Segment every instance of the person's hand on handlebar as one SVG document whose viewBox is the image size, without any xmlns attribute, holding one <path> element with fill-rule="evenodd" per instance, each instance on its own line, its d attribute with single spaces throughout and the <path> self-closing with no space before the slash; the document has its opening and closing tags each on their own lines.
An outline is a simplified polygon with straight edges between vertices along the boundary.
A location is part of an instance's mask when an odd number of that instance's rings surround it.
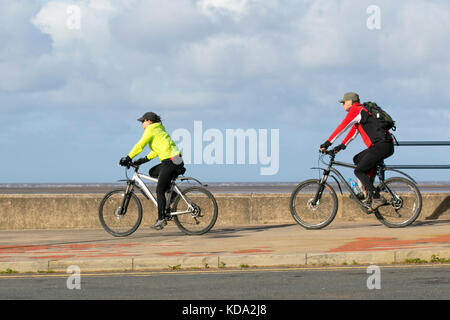
<svg viewBox="0 0 450 320">
<path fill-rule="evenodd" d="M 331 144 L 328 140 L 321 145 L 320 146 L 320 152 L 322 153 L 333 154 L 337 154 L 339 151 L 344 150 L 346 149 L 346 145 L 341 143 L 341 144 L 337 146 L 330 151 L 327 152 L 328 147 L 332 145 Z"/>
<path fill-rule="evenodd" d="M 341 144 L 337 146 L 331 150 L 334 154 L 337 154 L 339 151 L 344 150 L 346 149 L 346 145 L 342 144 Z"/>
<path fill-rule="evenodd" d="M 128 166 L 132 163 L 132 159 L 127 155 L 126 157 L 122 157 L 119 162 L 119 165 L 124 166 Z"/>
<path fill-rule="evenodd" d="M 321 143 L 319 150 L 320 148 L 320 152 L 325 153 L 327 150 L 330 145 L 331 147 L 331 144 L 328 140 L 326 141 L 322 144 Z"/>
</svg>

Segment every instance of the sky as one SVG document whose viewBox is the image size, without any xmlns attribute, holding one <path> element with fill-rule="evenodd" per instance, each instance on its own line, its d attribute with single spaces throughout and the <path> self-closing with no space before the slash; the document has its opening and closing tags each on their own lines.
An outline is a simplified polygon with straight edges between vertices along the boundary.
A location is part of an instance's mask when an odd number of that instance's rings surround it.
<svg viewBox="0 0 450 320">
<path fill-rule="evenodd" d="M 168 133 L 182 146 L 188 175 L 210 182 L 294 182 L 318 176 L 318 172 L 309 168 L 319 165 L 318 148 L 345 117 L 345 112 L 338 102 L 346 91 L 358 92 L 362 101 L 376 101 L 396 120 L 397 130 L 394 134 L 398 141 L 450 141 L 450 45 L 450 2 L 446 0 L 379 1 L 375 0 L 169 0 L 87 0 L 59 1 L 0 0 L 0 183 L 96 183 L 113 182 L 124 177 L 124 169 L 118 166 L 119 159 L 128 153 L 144 132 L 137 118 L 149 111 L 159 114 Z M 399 147 L 386 164 L 450 164 L 450 147 Z M 450 170 L 404 170 L 419 181 L 450 181 Z M 244 146 L 245 154 L 228 150 L 227 132 L 238 132 L 239 128 L 251 136 Z M 350 163 L 354 155 L 365 148 L 359 136 L 336 159 Z M 160 161 L 155 159 L 141 168 L 142 173 Z"/>
</svg>

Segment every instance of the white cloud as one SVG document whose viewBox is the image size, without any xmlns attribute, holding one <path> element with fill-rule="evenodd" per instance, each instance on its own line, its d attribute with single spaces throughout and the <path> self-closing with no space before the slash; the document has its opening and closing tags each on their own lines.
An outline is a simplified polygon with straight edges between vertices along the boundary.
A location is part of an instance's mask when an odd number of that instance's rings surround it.
<svg viewBox="0 0 450 320">
<path fill-rule="evenodd" d="M 212 105 L 216 102 L 217 96 L 210 92 L 201 88 L 194 83 L 187 83 L 183 81 L 166 80 L 160 81 L 151 76 L 146 77 L 136 78 L 132 80 L 129 92 L 130 100 L 136 105 L 142 107 L 147 107 L 152 106 L 160 108 L 185 108 L 194 109 Z M 158 77 L 157 79 L 162 79 Z"/>
<path fill-rule="evenodd" d="M 91 0 L 86 2 L 75 5 L 69 1 L 51 1 L 45 4 L 39 12 L 32 18 L 32 22 L 42 33 L 49 34 L 53 41 L 53 46 L 57 49 L 65 47 L 70 47 L 82 45 L 93 46 L 97 48 L 106 46 L 110 38 L 108 21 L 118 12 L 108 0 L 97 1 Z M 73 20 L 77 21 L 76 25 L 72 25 Z M 72 10 L 75 6 L 79 10 Z M 89 49 L 85 47 L 82 49 Z"/>
<path fill-rule="evenodd" d="M 380 85 L 397 85 L 405 89 L 431 82 L 435 74 L 444 79 L 450 70 L 448 56 L 442 46 L 449 35 L 450 11 L 446 2 L 426 2 L 417 0 L 412 5 L 381 2 L 382 31 L 368 31 L 365 24 L 367 17 L 366 6 L 363 2 L 299 1 L 207 0 L 198 1 L 184 0 L 165 1 L 121 0 L 84 0 L 77 3 L 81 10 L 81 30 L 71 30 L 67 25 L 69 1 L 49 1 L 28 18 L 42 33 L 49 36 L 53 47 L 26 59 L 20 57 L 36 45 L 19 47 L 19 41 L 13 43 L 9 52 L 14 51 L 16 58 L 0 65 L 6 76 L 0 77 L 0 88 L 11 91 L 31 88 L 37 84 L 39 78 L 64 80 L 59 83 L 77 87 L 84 80 L 88 83 L 98 82 L 103 88 L 100 92 L 107 95 L 107 87 L 118 93 L 131 93 L 132 101 L 138 101 L 138 87 L 144 90 L 145 84 L 152 83 L 152 100 L 169 101 L 155 70 L 159 68 L 165 72 L 164 80 L 174 94 L 173 98 L 189 90 L 202 93 L 188 103 L 181 101 L 179 105 L 190 105 L 197 101 L 214 101 L 214 93 L 221 100 L 224 87 L 233 90 L 244 81 L 262 82 L 268 79 L 288 79 L 277 84 L 289 88 L 289 80 L 305 87 L 303 92 L 310 94 L 311 98 L 324 103 L 324 98 L 313 97 L 323 91 L 334 93 L 347 85 L 329 84 L 341 75 L 352 73 L 352 78 L 370 70 Z M 220 18 L 212 23 L 204 14 L 219 16 L 233 15 L 240 18 L 232 21 Z M 10 5 L 9 13 L 13 13 L 24 7 Z M 66 87 L 60 96 L 76 91 Z M 411 64 L 421 69 L 421 73 L 414 74 Z M 319 89 L 318 81 L 330 81 Z M 20 65 L 27 65 L 26 70 L 19 71 Z M 13 21 L 9 19 L 10 29 L 14 29 Z M 5 57 L 5 51 L 0 50 L 0 54 Z M 45 89 L 45 85 L 35 89 Z"/>
<path fill-rule="evenodd" d="M 425 69 L 434 64 L 442 65 L 443 61 L 448 66 L 448 51 L 442 47 L 450 36 L 450 4 L 446 1 L 439 1 L 435 2 L 429 1 L 417 0 L 407 2 L 401 6 L 394 12 L 388 13 L 382 28 L 387 29 L 380 36 L 377 44 L 379 48 L 379 66 L 385 68 L 393 68 L 401 70 L 406 70 Z M 382 8 L 382 14 L 388 10 Z"/>
<path fill-rule="evenodd" d="M 71 4 L 59 1 L 54 1 L 46 4 L 32 20 L 32 23 L 43 33 L 50 35 L 52 39 L 54 47 L 62 47 L 69 44 L 76 39 L 80 39 L 83 35 L 79 30 L 75 31 L 68 28 L 67 24 L 69 17 L 67 10 Z"/>
<path fill-rule="evenodd" d="M 371 99 L 379 99 L 396 108 L 406 107 L 418 111 L 425 101 L 438 101 L 440 106 L 447 106 L 450 98 L 450 61 L 447 42 L 450 37 L 450 5 L 448 1 L 413 0 L 406 2 L 377 1 L 381 11 L 381 30 L 367 30 L 367 8 L 373 1 L 223 0 L 115 0 L 35 1 L 0 1 L 0 17 L 3 27 L 0 36 L 1 43 L 9 44 L 0 47 L 0 96 L 7 90 L 7 98 L 16 105 L 37 106 L 41 105 L 68 110 L 91 110 L 100 114 L 102 110 L 119 110 L 125 106 L 129 112 L 155 107 L 180 111 L 189 118 L 189 109 L 206 117 L 208 108 L 213 113 L 232 117 L 236 121 L 272 121 L 289 129 L 302 125 L 303 130 L 312 129 L 325 111 L 333 110 L 344 91 L 354 90 Z M 68 29 L 68 6 L 75 4 L 80 7 L 80 30 Z M 441 125 L 445 117 L 426 115 L 430 122 Z M 258 114 L 246 120 L 243 116 Z M 341 113 L 331 113 L 337 118 Z"/>
<path fill-rule="evenodd" d="M 0 62 L 0 68 L 1 72 L 0 81 L 0 90 L 11 92 L 18 91 L 44 91 L 61 87 L 64 83 L 64 75 L 57 71 L 61 66 L 48 55 L 43 55 L 35 59 L 25 59 L 21 61 L 17 61 Z"/>
<path fill-rule="evenodd" d="M 243 15 L 247 13 L 248 5 L 249 0 L 202 0 L 197 2 L 197 5 L 203 13 L 212 18 L 217 14 L 227 15 L 231 15 L 235 18 L 238 18 Z"/>
<path fill-rule="evenodd" d="M 110 27 L 118 44 L 133 50 L 138 50 L 149 53 L 156 53 L 165 55 L 172 50 L 176 50 L 185 43 L 188 43 L 202 38 L 211 32 L 210 22 L 204 17 L 190 0 L 178 0 L 174 1 L 137 1 L 135 5 L 121 11 L 120 15 L 110 21 Z"/>
<path fill-rule="evenodd" d="M 289 64 L 289 53 L 287 56 L 284 51 L 279 50 L 278 46 L 280 39 L 273 39 L 264 35 L 245 35 L 219 34 L 210 37 L 204 41 L 190 44 L 184 48 L 180 55 L 180 59 L 177 64 L 180 69 L 184 63 L 184 68 L 190 72 L 199 76 L 216 77 L 220 77 L 226 79 L 235 78 L 264 76 L 268 74 L 274 75 L 286 70 Z"/>
</svg>

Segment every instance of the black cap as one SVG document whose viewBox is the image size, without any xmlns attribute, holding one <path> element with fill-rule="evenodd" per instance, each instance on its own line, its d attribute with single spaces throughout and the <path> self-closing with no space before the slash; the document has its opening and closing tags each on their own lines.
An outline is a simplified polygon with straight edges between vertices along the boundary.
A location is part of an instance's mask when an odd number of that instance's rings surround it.
<svg viewBox="0 0 450 320">
<path fill-rule="evenodd" d="M 156 122 L 160 122 L 161 121 L 160 117 L 153 112 L 146 112 L 143 116 L 138 119 L 137 120 L 141 122 L 148 120 L 149 120 L 154 123 Z"/>
</svg>

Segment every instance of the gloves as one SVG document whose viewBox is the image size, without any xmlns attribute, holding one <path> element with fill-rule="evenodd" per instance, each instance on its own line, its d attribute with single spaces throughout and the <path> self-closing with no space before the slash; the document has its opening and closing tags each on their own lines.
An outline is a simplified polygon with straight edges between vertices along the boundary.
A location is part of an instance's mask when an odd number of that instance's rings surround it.
<svg viewBox="0 0 450 320">
<path fill-rule="evenodd" d="M 120 165 L 123 166 L 129 166 L 129 165 L 132 161 L 130 157 L 127 155 L 126 157 L 122 157 L 119 162 Z"/>
<path fill-rule="evenodd" d="M 149 161 L 150 161 L 147 157 L 144 157 L 140 158 L 133 162 L 136 165 L 141 165 Z"/>
<path fill-rule="evenodd" d="M 339 145 L 332 149 L 332 152 L 336 154 L 337 153 L 342 150 L 345 150 L 346 149 L 346 145 L 342 144 Z"/>
<path fill-rule="evenodd" d="M 320 149 L 326 149 L 324 150 L 328 149 L 329 146 L 331 146 L 331 144 L 327 139 L 327 141 L 320 145 Z"/>
</svg>

